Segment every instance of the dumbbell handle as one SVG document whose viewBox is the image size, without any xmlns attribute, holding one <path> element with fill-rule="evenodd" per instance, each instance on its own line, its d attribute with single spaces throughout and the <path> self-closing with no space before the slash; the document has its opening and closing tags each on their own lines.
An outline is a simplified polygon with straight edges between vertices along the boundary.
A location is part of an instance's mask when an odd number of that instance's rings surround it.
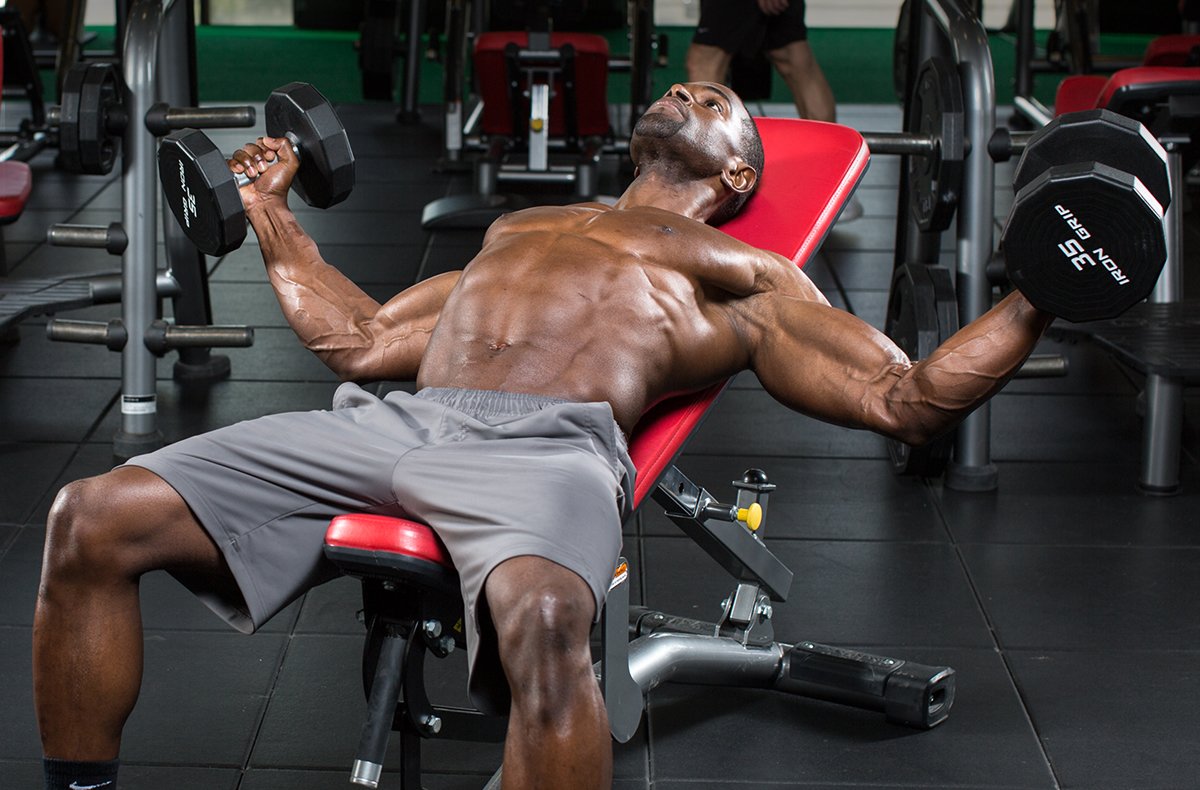
<svg viewBox="0 0 1200 790">
<path fill-rule="evenodd" d="M 239 188 L 253 182 L 257 177 L 252 177 L 248 176 L 244 173 L 235 174 L 235 183 Z M 276 157 L 270 160 L 264 159 L 262 165 L 255 165 L 261 176 L 263 170 L 276 164 L 280 161 L 277 152 Z M 290 132 L 285 135 L 290 143 L 293 154 L 299 156 L 301 152 L 298 142 Z"/>
</svg>

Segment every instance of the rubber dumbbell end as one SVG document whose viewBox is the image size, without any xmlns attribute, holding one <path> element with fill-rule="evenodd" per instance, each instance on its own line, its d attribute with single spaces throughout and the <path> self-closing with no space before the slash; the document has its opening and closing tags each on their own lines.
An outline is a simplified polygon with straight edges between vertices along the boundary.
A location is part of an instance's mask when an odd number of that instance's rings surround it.
<svg viewBox="0 0 1200 790">
<path fill-rule="evenodd" d="M 204 133 L 191 128 L 167 135 L 161 143 L 158 154 L 159 175 L 167 204 L 187 236 L 202 253 L 215 256 L 223 255 L 239 247 L 247 237 L 245 212 L 235 180 L 226 159 Z"/>
</svg>

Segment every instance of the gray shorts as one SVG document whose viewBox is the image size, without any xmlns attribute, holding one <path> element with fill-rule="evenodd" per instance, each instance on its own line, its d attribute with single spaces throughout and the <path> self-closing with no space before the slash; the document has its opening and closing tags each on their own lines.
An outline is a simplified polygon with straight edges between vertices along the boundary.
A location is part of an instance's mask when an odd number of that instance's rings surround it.
<svg viewBox="0 0 1200 790">
<path fill-rule="evenodd" d="M 634 473 L 624 440 L 607 403 L 582 403 L 493 391 L 426 389 L 414 395 L 395 391 L 381 399 L 350 383 L 338 388 L 331 410 L 272 415 L 189 438 L 128 462 L 162 476 L 182 497 L 219 546 L 239 587 L 234 591 L 180 578 L 211 608 L 240 631 L 251 632 L 307 590 L 339 574 L 323 556 L 323 538 L 330 518 L 349 511 L 398 515 L 430 524 L 447 546 L 459 573 L 464 597 L 473 700 L 485 709 L 504 709 L 509 697 L 482 591 L 489 572 L 506 559 L 527 554 L 545 558 L 576 572 L 593 591 L 598 618 L 621 548 L 621 526 L 632 500 Z"/>
</svg>

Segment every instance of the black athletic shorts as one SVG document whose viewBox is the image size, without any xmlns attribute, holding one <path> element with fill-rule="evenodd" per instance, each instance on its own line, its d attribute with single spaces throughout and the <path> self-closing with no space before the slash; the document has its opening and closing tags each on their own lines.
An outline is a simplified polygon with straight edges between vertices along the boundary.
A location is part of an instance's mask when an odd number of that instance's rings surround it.
<svg viewBox="0 0 1200 790">
<path fill-rule="evenodd" d="M 784 13 L 770 17 L 761 11 L 756 0 L 701 0 L 700 21 L 693 37 L 694 43 L 718 47 L 730 54 L 755 55 L 762 51 L 779 49 L 793 42 L 807 40 L 804 0 L 790 0 Z"/>
</svg>

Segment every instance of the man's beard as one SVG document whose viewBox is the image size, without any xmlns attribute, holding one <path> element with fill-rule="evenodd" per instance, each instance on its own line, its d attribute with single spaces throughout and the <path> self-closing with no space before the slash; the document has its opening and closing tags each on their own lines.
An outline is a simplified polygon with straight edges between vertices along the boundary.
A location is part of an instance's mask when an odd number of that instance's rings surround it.
<svg viewBox="0 0 1200 790">
<path fill-rule="evenodd" d="M 661 112 L 646 113 L 639 119 L 635 126 L 635 133 L 644 137 L 664 139 L 674 136 L 683 126 L 685 122 L 685 118 L 672 118 Z"/>
</svg>

